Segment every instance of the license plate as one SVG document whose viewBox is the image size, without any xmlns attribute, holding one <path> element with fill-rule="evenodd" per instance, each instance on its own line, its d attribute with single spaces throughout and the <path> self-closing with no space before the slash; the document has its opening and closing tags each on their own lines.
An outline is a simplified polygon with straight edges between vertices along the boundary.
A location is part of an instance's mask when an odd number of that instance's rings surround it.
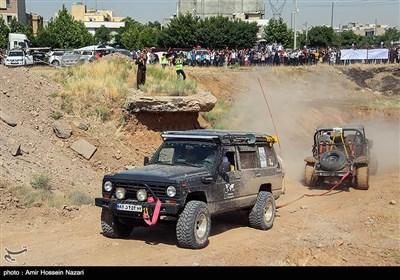
<svg viewBox="0 0 400 280">
<path fill-rule="evenodd" d="M 116 206 L 117 210 L 125 211 L 138 212 L 142 212 L 142 207 L 141 205 L 125 204 L 117 204 Z"/>
</svg>

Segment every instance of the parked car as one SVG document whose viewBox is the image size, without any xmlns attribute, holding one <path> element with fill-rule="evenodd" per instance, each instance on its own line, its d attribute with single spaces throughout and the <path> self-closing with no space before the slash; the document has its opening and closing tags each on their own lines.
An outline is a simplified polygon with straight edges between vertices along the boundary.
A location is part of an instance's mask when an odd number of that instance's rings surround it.
<svg viewBox="0 0 400 280">
<path fill-rule="evenodd" d="M 39 51 L 35 51 L 30 54 L 33 56 L 34 65 L 45 65 L 47 62 L 47 57 L 45 52 Z"/>
<path fill-rule="evenodd" d="M 79 63 L 81 55 L 77 52 L 73 50 L 54 50 L 56 51 L 52 51 L 47 54 L 48 58 L 48 63 L 54 66 L 60 66 L 64 67 L 73 65 Z"/>
<path fill-rule="evenodd" d="M 4 61 L 5 66 L 27 66 L 32 65 L 34 64 L 33 57 L 33 56 L 28 54 L 24 51 L 21 49 L 16 49 L 9 51 L 9 52 L 5 58 Z"/>
<path fill-rule="evenodd" d="M 118 48 L 114 50 L 114 52 L 119 53 L 120 53 L 129 57 L 130 58 L 132 58 L 132 54 L 129 50 L 125 49 L 120 49 Z"/>
</svg>

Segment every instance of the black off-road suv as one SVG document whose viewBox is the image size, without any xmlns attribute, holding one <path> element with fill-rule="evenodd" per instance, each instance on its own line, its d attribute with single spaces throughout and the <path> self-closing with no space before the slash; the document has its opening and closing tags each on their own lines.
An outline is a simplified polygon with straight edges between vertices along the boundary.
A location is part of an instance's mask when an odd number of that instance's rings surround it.
<svg viewBox="0 0 400 280">
<path fill-rule="evenodd" d="M 370 149 L 370 144 L 365 135 L 365 131 L 363 125 L 348 127 L 319 127 L 314 134 L 314 143 L 312 149 L 313 156 L 305 158 L 305 185 L 313 187 L 320 181 L 327 183 L 335 183 L 349 172 L 346 181 L 350 182 L 355 188 L 365 190 L 369 189 Z"/>
<path fill-rule="evenodd" d="M 211 215 L 232 210 L 243 209 L 248 211 L 250 226 L 264 231 L 272 228 L 275 216 L 275 201 L 282 193 L 283 174 L 282 165 L 274 149 L 275 137 L 256 133 L 216 130 L 189 130 L 187 131 L 169 131 L 162 133 L 164 141 L 151 159 L 145 158 L 145 166 L 117 173 L 106 175 L 103 179 L 102 193 L 103 197 L 94 199 L 96 206 L 102 207 L 101 222 L 103 233 L 106 237 L 121 238 L 128 237 L 135 226 L 153 225 L 160 219 L 176 220 L 176 235 L 179 246 L 186 248 L 199 249 L 207 246 L 211 227 Z"/>
</svg>

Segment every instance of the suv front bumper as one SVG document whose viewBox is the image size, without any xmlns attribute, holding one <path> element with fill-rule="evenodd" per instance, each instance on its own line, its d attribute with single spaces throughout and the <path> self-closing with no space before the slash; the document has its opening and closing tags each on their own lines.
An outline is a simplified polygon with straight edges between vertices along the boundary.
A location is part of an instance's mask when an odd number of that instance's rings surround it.
<svg viewBox="0 0 400 280">
<path fill-rule="evenodd" d="M 131 200 L 122 200 L 110 199 L 99 197 L 101 198 L 95 198 L 95 205 L 99 207 L 104 207 L 110 209 L 112 213 L 116 216 L 126 217 L 139 218 L 143 218 L 143 209 L 147 208 L 151 214 L 153 213 L 156 205 L 156 203 L 142 202 L 135 201 Z M 179 213 L 180 205 L 178 204 L 162 203 L 160 209 L 160 215 L 171 216 L 175 216 Z M 124 204 L 139 205 L 143 208 L 141 212 L 136 212 L 120 210 L 117 209 L 117 204 Z"/>
</svg>

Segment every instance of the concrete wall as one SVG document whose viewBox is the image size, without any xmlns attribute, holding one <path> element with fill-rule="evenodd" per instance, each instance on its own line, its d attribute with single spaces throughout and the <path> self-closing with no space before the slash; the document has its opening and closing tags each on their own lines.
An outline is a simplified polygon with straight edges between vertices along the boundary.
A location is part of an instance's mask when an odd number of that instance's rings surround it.
<svg viewBox="0 0 400 280">
<path fill-rule="evenodd" d="M 232 18 L 233 14 L 237 13 L 241 13 L 254 12 L 260 11 L 264 14 L 264 5 L 262 0 L 195 0 L 179 0 L 178 3 L 178 13 L 185 14 L 188 12 L 192 14 L 195 7 L 196 7 L 196 15 L 202 18 L 207 17 L 216 16 L 220 15 L 225 16 Z"/>
<path fill-rule="evenodd" d="M 26 8 L 26 4 L 25 0 L 17 0 L 19 1 L 13 0 L 18 3 L 17 4 L 18 21 L 24 25 L 28 24 L 27 23 Z"/>
</svg>

